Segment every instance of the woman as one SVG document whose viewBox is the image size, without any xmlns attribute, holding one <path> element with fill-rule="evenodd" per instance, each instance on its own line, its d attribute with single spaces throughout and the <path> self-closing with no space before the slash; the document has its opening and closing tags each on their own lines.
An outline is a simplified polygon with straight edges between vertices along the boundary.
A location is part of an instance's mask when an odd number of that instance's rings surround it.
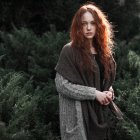
<svg viewBox="0 0 140 140">
<path fill-rule="evenodd" d="M 60 55 L 59 60 L 55 69 L 57 71 L 55 81 L 57 90 L 59 94 L 60 116 L 60 121 L 61 139 L 64 140 L 110 140 L 110 130 L 109 132 L 110 124 L 110 118 L 111 112 L 109 108 L 110 104 L 113 99 L 113 93 L 112 84 L 114 80 L 115 74 L 115 64 L 114 60 L 112 56 L 113 40 L 112 41 L 113 34 L 111 25 L 104 14 L 98 7 L 93 4 L 85 4 L 79 8 L 74 17 L 72 21 L 70 36 L 71 38 L 71 42 L 65 45 L 62 50 Z"/>
</svg>

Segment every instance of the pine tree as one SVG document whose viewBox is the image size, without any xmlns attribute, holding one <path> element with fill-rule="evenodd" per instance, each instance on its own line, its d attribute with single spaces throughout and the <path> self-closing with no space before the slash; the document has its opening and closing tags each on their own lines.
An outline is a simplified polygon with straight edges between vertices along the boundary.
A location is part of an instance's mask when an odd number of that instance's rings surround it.
<svg viewBox="0 0 140 140">
<path fill-rule="evenodd" d="M 139 50 L 140 36 L 138 35 L 137 35 L 128 43 L 130 44 L 126 44 L 126 42 L 122 42 L 119 44 L 118 45 L 118 49 L 116 50 L 117 64 L 118 64 L 117 77 L 116 81 L 114 85 L 117 96 L 116 99 L 117 104 L 119 105 L 124 113 L 124 119 L 123 121 L 118 123 L 117 126 L 117 128 L 115 132 L 116 138 L 114 139 L 138 140 L 140 139 L 140 108 L 139 110 L 140 106 L 140 75 L 139 77 L 140 69 L 140 48 Z"/>
</svg>

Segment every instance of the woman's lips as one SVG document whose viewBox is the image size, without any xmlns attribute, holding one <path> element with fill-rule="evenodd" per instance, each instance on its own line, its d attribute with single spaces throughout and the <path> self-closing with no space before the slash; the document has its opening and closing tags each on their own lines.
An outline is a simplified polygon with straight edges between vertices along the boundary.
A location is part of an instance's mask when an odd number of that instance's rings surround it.
<svg viewBox="0 0 140 140">
<path fill-rule="evenodd" d="M 92 35 L 92 32 L 88 32 L 90 33 L 86 33 L 86 35 Z"/>
</svg>

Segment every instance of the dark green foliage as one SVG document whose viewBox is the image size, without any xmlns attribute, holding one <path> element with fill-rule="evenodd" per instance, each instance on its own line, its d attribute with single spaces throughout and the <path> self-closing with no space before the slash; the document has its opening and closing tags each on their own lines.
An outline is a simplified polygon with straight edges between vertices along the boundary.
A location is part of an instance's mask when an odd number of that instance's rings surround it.
<svg viewBox="0 0 140 140">
<path fill-rule="evenodd" d="M 26 140 L 30 139 L 34 140 L 44 140 L 48 139 L 53 140 L 59 140 L 59 127 L 58 104 L 58 95 L 54 83 L 54 79 L 55 73 L 54 69 L 60 53 L 61 49 L 66 42 L 68 42 L 68 34 L 60 32 L 56 33 L 55 31 L 45 33 L 45 34 L 38 38 L 32 31 L 23 28 L 19 30 L 15 28 L 11 33 L 7 33 L 1 32 L 0 57 L 0 63 L 1 67 L 0 72 L 0 119 L 2 125 L 0 138 L 16 140 Z"/>
<path fill-rule="evenodd" d="M 86 0 L 52 0 L 35 0 L 37 1 L 31 0 L 26 1 L 24 0 L 1 0 L 0 3 L 0 30 L 5 31 L 9 31 L 12 29 L 14 24 L 17 28 L 24 27 L 26 27 L 32 29 L 35 33 L 39 34 L 43 34 L 44 32 L 49 31 L 52 25 L 56 26 L 57 31 L 67 31 L 69 30 L 72 18 L 73 17 L 75 12 L 80 6 L 81 5 L 88 1 Z M 122 40 L 124 39 L 128 41 L 131 38 L 138 33 L 140 29 L 139 24 L 140 24 L 140 20 L 139 16 L 140 10 L 139 0 L 89 0 L 93 2 L 94 2 L 105 11 L 105 13 L 109 16 L 110 22 L 113 22 L 114 28 L 116 32 L 117 38 L 121 39 Z"/>
<path fill-rule="evenodd" d="M 0 71 L 1 76 L 0 83 L 0 121 L 1 121 L 0 125 L 1 135 L 0 133 L 0 138 L 10 138 L 13 140 L 27 140 L 31 139 L 42 140 L 49 138 L 52 140 L 57 139 L 55 135 L 58 133 L 57 126 L 58 128 L 58 95 L 56 95 L 56 91 L 54 85 L 55 84 L 51 81 L 47 83 L 43 90 L 39 89 L 39 85 L 38 87 L 34 89 L 31 80 L 27 81 L 24 77 L 24 75 L 13 72 L 8 72 L 6 73 L 2 68 Z"/>
<path fill-rule="evenodd" d="M 55 72 L 51 70 L 54 69 L 54 68 L 58 58 L 58 55 L 65 42 L 67 42 L 68 35 L 60 32 L 58 33 L 53 32 L 49 32 L 45 33 L 42 37 L 37 37 L 33 32 L 23 28 L 21 30 L 17 30 L 15 27 L 15 29 L 12 33 L 8 33 L 8 34 L 2 32 L 1 35 L 2 42 L 0 45 L 2 51 L 0 53 L 1 57 L 0 62 L 1 66 L 6 69 L 13 69 L 17 71 L 23 71 L 29 74 L 34 76 L 34 79 L 44 82 L 47 82 L 49 78 L 52 78 Z"/>
<path fill-rule="evenodd" d="M 117 62 L 118 66 L 117 71 L 117 78 L 115 84 L 114 82 L 114 87 L 116 95 L 117 96 L 116 99 L 117 104 L 119 105 L 124 113 L 124 119 L 123 121 L 118 123 L 116 127 L 118 127 L 117 128 L 114 133 L 115 137 L 115 140 L 121 139 L 130 140 L 139 140 L 140 138 L 140 50 L 139 46 L 140 40 L 140 35 L 138 35 L 135 37 L 127 44 L 124 42 L 122 42 L 118 44 L 118 48 L 116 51 Z"/>
<path fill-rule="evenodd" d="M 52 0 L 54 1 L 48 0 L 35 0 L 37 1 L 31 0 L 26 1 L 22 0 L 18 1 L 19 0 L 10 0 L 4 1 L 6 0 L 1 0 L 0 3 L 0 25 L 2 25 L 0 28 L 2 30 L 6 30 L 12 29 L 12 25 L 16 25 L 16 27 L 27 27 L 35 31 L 35 32 L 41 34 L 45 32 L 43 31 L 47 31 L 50 30 L 50 27 L 53 23 L 57 28 L 57 30 L 61 31 L 69 29 L 70 21 L 75 11 L 79 6 L 79 2 L 74 0 L 66 0 L 68 1 L 62 0 Z"/>
</svg>

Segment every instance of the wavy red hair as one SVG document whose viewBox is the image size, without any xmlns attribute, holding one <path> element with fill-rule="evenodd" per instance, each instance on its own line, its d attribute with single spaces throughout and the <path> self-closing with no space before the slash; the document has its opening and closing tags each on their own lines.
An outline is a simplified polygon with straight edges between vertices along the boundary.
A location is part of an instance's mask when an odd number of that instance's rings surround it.
<svg viewBox="0 0 140 140">
<path fill-rule="evenodd" d="M 93 68 L 90 55 L 90 48 L 89 41 L 84 37 L 82 27 L 82 23 L 81 19 L 83 14 L 88 11 L 89 12 L 91 13 L 95 20 L 96 28 L 96 33 L 93 39 L 93 44 L 96 50 L 100 57 L 100 60 L 104 67 L 104 77 L 107 78 L 108 78 L 110 70 L 108 58 L 112 55 L 112 49 L 114 45 L 113 38 L 113 33 L 112 26 L 109 22 L 107 18 L 103 12 L 96 5 L 92 4 L 86 4 L 82 6 L 81 6 L 77 12 L 76 12 L 72 21 L 70 33 L 70 39 L 71 37 L 72 44 L 71 46 L 79 49 L 80 53 L 82 56 L 83 61 L 91 71 Z"/>
</svg>

